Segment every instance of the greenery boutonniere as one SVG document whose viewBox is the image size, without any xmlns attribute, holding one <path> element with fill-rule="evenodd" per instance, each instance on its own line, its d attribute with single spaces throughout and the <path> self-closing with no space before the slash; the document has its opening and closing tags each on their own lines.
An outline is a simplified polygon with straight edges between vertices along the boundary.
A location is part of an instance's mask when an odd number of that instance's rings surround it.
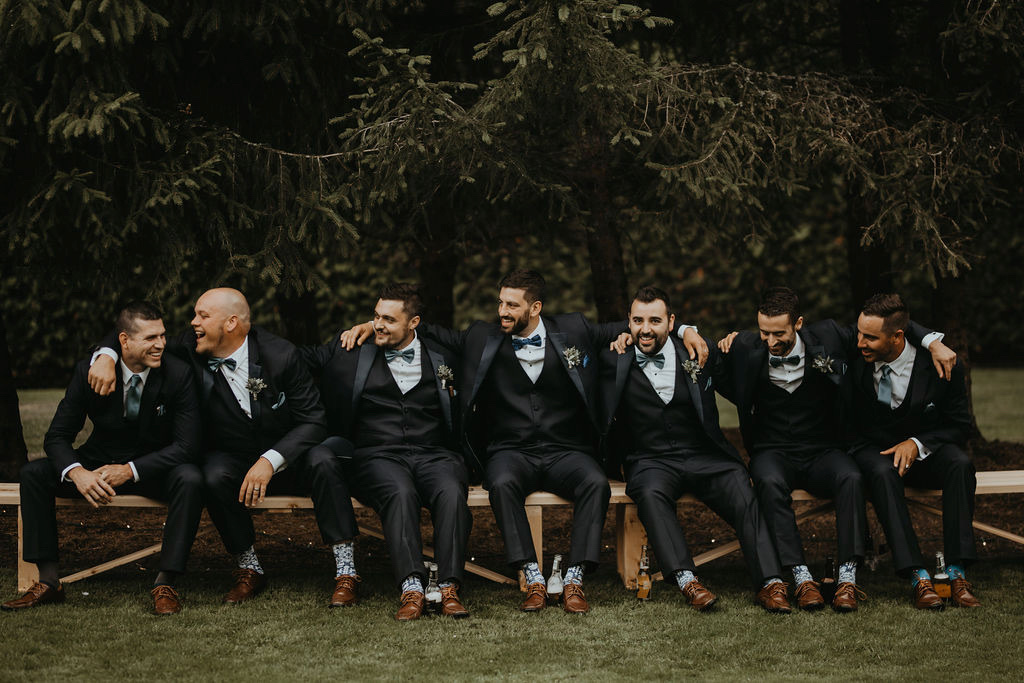
<svg viewBox="0 0 1024 683">
<path fill-rule="evenodd" d="M 256 377 L 250 377 L 246 383 L 246 388 L 253 400 L 258 399 L 260 393 L 266 389 L 267 385 L 262 378 Z"/>
<path fill-rule="evenodd" d="M 813 358 L 812 364 L 812 368 L 825 374 L 834 374 L 836 371 L 834 365 L 834 360 L 829 356 L 819 354 Z"/>
<path fill-rule="evenodd" d="M 694 359 L 687 359 L 682 362 L 682 369 L 689 375 L 691 382 L 696 383 L 698 375 L 701 371 L 701 367 L 698 361 Z"/>
<path fill-rule="evenodd" d="M 565 349 L 564 354 L 569 369 L 579 366 L 582 362 L 582 355 L 579 349 L 574 346 L 570 346 Z"/>
</svg>

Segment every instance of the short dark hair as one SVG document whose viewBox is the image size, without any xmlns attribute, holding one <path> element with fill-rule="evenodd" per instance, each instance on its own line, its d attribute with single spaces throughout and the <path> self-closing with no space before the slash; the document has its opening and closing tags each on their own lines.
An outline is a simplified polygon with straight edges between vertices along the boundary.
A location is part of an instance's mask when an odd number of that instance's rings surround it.
<svg viewBox="0 0 1024 683">
<path fill-rule="evenodd" d="M 909 323 L 909 312 L 901 297 L 895 293 L 883 293 L 873 295 L 867 299 L 862 307 L 862 315 L 883 318 L 883 331 L 890 335 L 894 334 L 898 330 L 906 330 Z"/>
<path fill-rule="evenodd" d="M 499 289 L 508 288 L 521 289 L 525 291 L 527 302 L 531 304 L 536 301 L 544 301 L 546 297 L 546 283 L 543 277 L 536 271 L 525 269 L 519 269 L 509 273 L 499 282 Z"/>
<path fill-rule="evenodd" d="M 663 290 L 654 286 L 646 285 L 637 289 L 633 296 L 632 301 L 639 301 L 642 303 L 650 303 L 658 300 L 662 300 L 666 307 L 666 316 L 672 316 L 672 310 L 671 303 L 667 293 Z"/>
<path fill-rule="evenodd" d="M 790 323 L 795 325 L 796 321 L 801 317 L 799 296 L 790 288 L 783 286 L 775 286 L 764 291 L 758 307 L 758 312 L 768 317 L 773 317 L 785 314 L 789 316 Z"/>
<path fill-rule="evenodd" d="M 379 293 L 379 299 L 386 300 L 401 301 L 403 305 L 403 310 L 410 318 L 422 315 L 424 308 L 423 300 L 418 287 L 413 284 L 400 282 L 386 284 L 382 287 Z"/>
<path fill-rule="evenodd" d="M 116 330 L 119 335 L 122 332 L 133 334 L 137 329 L 137 322 L 141 320 L 151 321 L 158 320 L 162 320 L 163 316 L 161 311 L 154 305 L 145 301 L 132 301 L 125 306 L 119 313 L 116 319 L 115 324 Z"/>
</svg>

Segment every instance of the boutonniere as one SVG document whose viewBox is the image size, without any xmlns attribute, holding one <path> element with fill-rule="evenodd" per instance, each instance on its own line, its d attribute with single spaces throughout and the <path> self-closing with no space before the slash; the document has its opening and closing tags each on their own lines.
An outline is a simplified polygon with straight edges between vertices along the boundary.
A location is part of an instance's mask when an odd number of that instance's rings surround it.
<svg viewBox="0 0 1024 683">
<path fill-rule="evenodd" d="M 689 376 L 692 383 L 696 383 L 698 375 L 701 371 L 701 367 L 698 361 L 694 359 L 687 359 L 682 362 L 682 368 Z"/>
<path fill-rule="evenodd" d="M 442 389 L 451 389 L 454 381 L 454 373 L 452 369 L 445 364 L 441 364 L 437 368 L 436 374 L 441 383 Z"/>
<path fill-rule="evenodd" d="M 830 356 L 818 354 L 813 359 L 812 364 L 812 368 L 825 374 L 834 374 L 836 371 L 834 367 L 834 360 Z"/>
<path fill-rule="evenodd" d="M 582 354 L 578 348 L 574 346 L 570 346 L 565 349 L 564 354 L 569 369 L 572 369 L 582 364 L 583 360 Z"/>
<path fill-rule="evenodd" d="M 267 388 L 267 385 L 262 378 L 256 377 L 250 377 L 246 383 L 246 388 L 253 400 L 257 400 L 261 392 Z"/>
</svg>

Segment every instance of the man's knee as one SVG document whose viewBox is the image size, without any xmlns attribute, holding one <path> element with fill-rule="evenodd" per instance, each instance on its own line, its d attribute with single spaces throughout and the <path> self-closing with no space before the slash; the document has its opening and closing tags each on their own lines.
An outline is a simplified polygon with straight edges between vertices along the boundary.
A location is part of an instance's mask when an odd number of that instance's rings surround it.
<svg viewBox="0 0 1024 683">
<path fill-rule="evenodd" d="M 167 487 L 168 491 L 183 490 L 196 491 L 200 491 L 204 484 L 204 479 L 203 472 L 195 464 L 182 464 L 172 469 L 167 476 Z"/>
<path fill-rule="evenodd" d="M 241 481 L 230 468 L 218 463 L 206 463 L 201 470 L 203 488 L 206 492 L 215 496 L 233 498 L 237 495 Z"/>
</svg>

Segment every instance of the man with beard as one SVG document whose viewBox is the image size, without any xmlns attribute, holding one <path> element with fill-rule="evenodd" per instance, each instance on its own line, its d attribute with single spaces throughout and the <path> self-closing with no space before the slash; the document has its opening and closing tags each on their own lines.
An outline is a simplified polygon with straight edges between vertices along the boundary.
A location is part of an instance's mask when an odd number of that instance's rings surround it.
<svg viewBox="0 0 1024 683">
<path fill-rule="evenodd" d="M 666 292 L 655 287 L 641 287 L 634 296 L 628 320 L 634 348 L 621 353 L 605 350 L 600 355 L 603 421 L 611 453 L 624 464 L 628 494 L 634 501 L 666 579 L 673 577 L 691 606 L 701 612 L 714 606 L 718 598 L 697 580 L 695 566 L 677 517 L 677 500 L 690 491 L 734 528 L 756 589 L 756 602 L 771 613 L 791 612 L 774 546 L 760 512 L 746 470 L 738 453 L 721 432 L 711 372 L 688 359 L 680 342 L 669 335 L 675 323 Z"/>
<path fill-rule="evenodd" d="M 310 458 L 309 449 L 325 438 L 324 413 L 316 387 L 293 344 L 251 324 L 249 306 L 243 294 L 233 288 L 215 288 L 204 293 L 197 302 L 191 330 L 168 342 L 168 350 L 190 363 L 198 388 L 205 435 L 203 472 L 206 506 L 226 548 L 235 558 L 234 585 L 222 600 L 228 604 L 241 604 L 264 590 L 267 580 L 254 548 L 255 532 L 248 508 L 262 501 L 269 492 L 303 492 L 310 487 L 317 520 L 323 539 L 340 558 L 357 530 L 340 463 L 333 457 Z M 110 349 L 99 351 L 89 375 L 90 383 L 99 394 L 109 391 L 113 362 L 104 356 Z M 338 561 L 338 574 L 345 569 Z"/>
<path fill-rule="evenodd" d="M 508 564 L 524 572 L 528 594 L 519 609 L 537 613 L 546 606 L 545 583 L 538 563 L 525 509 L 525 497 L 536 490 L 547 490 L 574 502 L 573 526 L 562 606 L 570 614 L 590 611 L 582 589 L 584 570 L 598 564 L 601 532 L 610 496 L 609 485 L 596 453 L 595 438 L 598 423 L 596 354 L 626 329 L 622 322 L 594 325 L 581 314 L 541 315 L 547 287 L 542 275 L 530 270 L 517 270 L 504 277 L 499 285 L 497 323 L 476 322 L 463 332 L 453 331 L 427 324 L 421 326 L 422 335 L 458 352 L 464 364 L 458 384 L 468 454 L 481 469 L 495 517 L 504 539 Z M 369 332 L 365 325 L 349 332 L 348 345 Z M 706 352 L 706 344 L 691 332 L 688 341 Z"/>
<path fill-rule="evenodd" d="M 461 456 L 457 452 L 456 421 L 450 389 L 458 372 L 454 354 L 417 335 L 422 306 L 421 296 L 414 286 L 398 282 L 382 288 L 373 315 L 375 344 L 346 351 L 338 340 L 328 345 L 301 349 L 320 384 L 331 437 L 310 452 L 349 459 L 358 497 L 372 506 L 380 515 L 396 581 L 401 587 L 401 605 L 395 617 L 402 622 L 418 619 L 423 612 L 425 578 L 420 531 L 420 508 L 430 508 L 440 583 L 442 614 L 458 618 L 470 616 L 458 597 L 472 519 L 467 503 L 468 475 Z M 350 599 L 339 604 L 355 604 L 355 581 L 349 581 Z"/>
</svg>

